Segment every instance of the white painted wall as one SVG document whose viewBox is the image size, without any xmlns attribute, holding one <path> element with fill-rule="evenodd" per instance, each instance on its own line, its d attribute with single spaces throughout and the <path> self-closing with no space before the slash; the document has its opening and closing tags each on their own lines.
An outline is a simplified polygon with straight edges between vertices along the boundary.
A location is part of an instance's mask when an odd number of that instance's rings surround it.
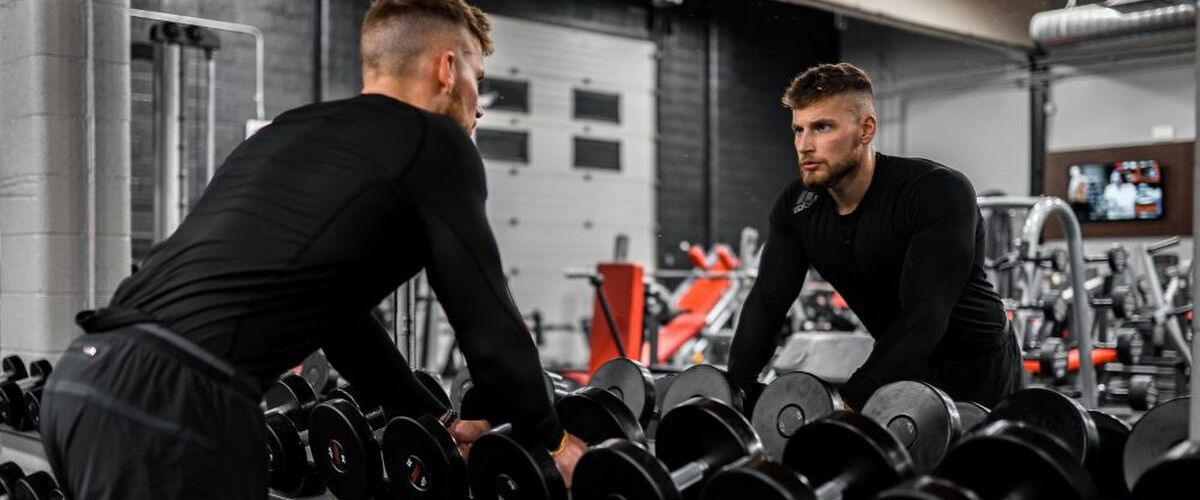
<svg viewBox="0 0 1200 500">
<path fill-rule="evenodd" d="M 1186 60 L 1175 59 L 1152 65 L 1128 63 L 1098 68 L 1081 69 L 1068 67 L 1059 68 L 1051 90 L 1052 113 L 1048 118 L 1048 150 L 1052 152 L 1144 144 L 1161 141 L 1174 142 L 1195 139 L 1195 66 Z M 1155 136 L 1152 131 L 1157 127 L 1169 128 L 1172 132 L 1168 135 Z"/>
<path fill-rule="evenodd" d="M 129 186 L 129 45 L 128 0 L 11 0 L 0 5 L 0 120 L 0 352 L 25 355 L 26 361 L 43 357 L 54 359 L 80 331 L 72 320 L 81 309 L 106 304 L 121 279 L 130 271 Z M 88 43 L 89 26 L 94 34 L 94 43 Z"/>
<path fill-rule="evenodd" d="M 852 20 L 842 32 L 842 59 L 863 67 L 871 76 L 875 86 L 880 127 L 876 142 L 877 150 L 887 154 L 928 158 L 961 171 L 970 178 L 977 191 L 1002 190 L 1012 195 L 1028 195 L 1030 162 L 1029 93 L 1016 68 L 1020 63 L 1010 54 Z"/>
<path fill-rule="evenodd" d="M 655 46 L 650 42 L 492 15 L 496 53 L 485 62 L 488 75 L 529 81 L 530 113 L 488 111 L 480 121 L 479 128 L 528 131 L 530 135 L 529 164 L 486 160 L 489 189 L 488 210 L 517 305 L 527 314 L 538 308 L 547 323 L 577 325 L 580 318 L 591 315 L 592 291 L 584 280 L 567 280 L 562 273 L 568 268 L 594 268 L 597 262 L 611 260 L 614 239 L 619 232 L 630 236 L 630 260 L 653 264 L 655 211 L 654 184 L 655 153 Z M 573 140 L 575 136 L 621 141 L 621 172 L 573 168 Z M 574 88 L 620 94 L 620 124 L 572 119 Z M 548 335 L 546 348 L 543 353 L 560 361 L 582 363 L 588 358 L 582 335 L 577 331 L 567 335 Z"/>
</svg>

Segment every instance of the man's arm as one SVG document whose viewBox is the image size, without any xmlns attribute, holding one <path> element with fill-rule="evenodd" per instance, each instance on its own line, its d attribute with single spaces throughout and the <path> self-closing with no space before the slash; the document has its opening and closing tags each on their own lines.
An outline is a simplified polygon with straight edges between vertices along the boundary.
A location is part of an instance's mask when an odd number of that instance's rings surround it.
<svg viewBox="0 0 1200 500">
<path fill-rule="evenodd" d="M 381 405 L 390 413 L 409 416 L 424 414 L 439 416 L 447 409 L 416 379 L 409 365 L 393 343 L 386 330 L 372 314 L 368 313 L 350 325 L 346 331 L 332 332 L 322 347 L 331 365 L 353 385 L 362 389 L 368 394 L 378 398 Z"/>
<path fill-rule="evenodd" d="M 843 398 L 851 407 L 859 410 L 873 392 L 886 383 L 916 377 L 944 335 L 953 309 L 970 275 L 975 255 L 976 223 L 978 212 L 974 190 L 968 180 L 959 173 L 947 170 L 937 170 L 926 175 L 914 189 L 908 202 L 908 222 L 912 231 L 900 277 L 899 294 L 901 310 L 899 315 L 881 335 L 877 335 L 875 345 L 867 360 L 850 378 L 840 391 Z"/>
<path fill-rule="evenodd" d="M 800 243 L 782 221 L 783 213 L 789 213 L 794 190 L 788 189 L 781 195 L 772 214 L 770 230 L 760 261 L 757 278 L 742 307 L 738 324 L 731 346 L 729 366 L 729 372 L 744 388 L 756 381 L 776 349 L 778 333 L 786 317 L 787 311 L 801 290 L 809 265 L 809 261 Z"/>
<path fill-rule="evenodd" d="M 415 203 L 425 229 L 428 257 L 427 275 L 454 330 L 476 387 L 490 396 L 513 421 L 515 431 L 522 440 L 542 443 L 553 450 L 561 443 L 563 431 L 545 389 L 538 352 L 512 298 L 503 273 L 498 248 L 485 214 L 486 187 L 482 162 L 473 144 L 447 120 L 431 119 L 423 154 L 403 178 L 401 187 Z"/>
</svg>

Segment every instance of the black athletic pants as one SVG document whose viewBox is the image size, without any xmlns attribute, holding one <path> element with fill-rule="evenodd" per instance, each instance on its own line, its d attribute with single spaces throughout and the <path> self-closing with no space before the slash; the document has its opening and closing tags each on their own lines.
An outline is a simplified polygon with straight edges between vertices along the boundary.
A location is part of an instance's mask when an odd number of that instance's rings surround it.
<svg viewBox="0 0 1200 500">
<path fill-rule="evenodd" d="M 1006 328 L 1000 339 L 989 348 L 969 354 L 956 356 L 952 358 L 931 360 L 924 379 L 941 389 L 956 401 L 972 401 L 990 408 L 1010 394 L 1024 388 L 1024 376 L 1022 356 L 1016 337 L 1010 328 Z"/>
<path fill-rule="evenodd" d="M 234 373 L 229 365 L 178 336 L 155 325 L 138 324 L 81 336 L 73 342 L 49 377 L 42 397 L 41 430 L 48 461 L 68 498 L 79 500 L 189 499 L 267 499 L 268 489 L 265 429 L 256 388 Z"/>
</svg>

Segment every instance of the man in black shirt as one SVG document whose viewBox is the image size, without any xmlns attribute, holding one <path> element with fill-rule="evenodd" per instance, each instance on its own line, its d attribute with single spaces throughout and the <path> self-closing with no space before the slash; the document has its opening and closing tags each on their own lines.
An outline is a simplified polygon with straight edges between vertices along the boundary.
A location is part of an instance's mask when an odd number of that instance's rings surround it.
<svg viewBox="0 0 1200 500">
<path fill-rule="evenodd" d="M 983 273 L 984 230 L 971 183 L 962 173 L 928 160 L 887 156 L 874 152 L 871 144 L 876 131 L 873 90 L 867 74 L 850 63 L 814 66 L 795 78 L 782 99 L 790 110 L 801 177 L 783 189 L 770 216 L 770 234 L 762 254 L 757 280 L 745 301 L 731 349 L 729 370 L 736 379 L 744 383 L 755 381 L 777 348 L 777 333 L 790 305 L 799 293 L 810 265 L 839 291 L 876 341 L 872 353 L 840 390 L 851 409 L 860 409 L 871 394 L 884 384 L 908 378 L 929 381 L 957 400 L 971 400 L 990 406 L 1022 386 L 1021 358 L 1015 336 L 1008 330 L 1002 303 Z"/>
<path fill-rule="evenodd" d="M 412 371 L 369 310 L 423 268 L 449 319 L 477 386 L 513 424 L 517 438 L 550 449 L 567 480 L 585 446 L 562 429 L 543 386 L 539 356 L 509 291 L 484 208 L 486 189 L 482 162 L 468 135 L 480 113 L 477 83 L 484 77 L 483 57 L 492 51 L 486 15 L 461 0 L 376 0 L 367 13 L 362 28 L 363 96 L 287 111 L 239 146 L 228 158 L 180 227 L 152 250 L 139 271 L 123 281 L 107 309 L 80 314 L 79 322 L 90 334 L 78 338 L 65 353 L 45 388 L 41 425 L 47 457 L 69 496 L 82 499 L 266 498 L 267 488 L 264 424 L 258 402 L 264 385 L 320 347 L 342 376 L 377 399 L 392 414 L 440 416 L 463 445 L 488 429 L 487 421 L 459 421 L 414 379 Z"/>
</svg>

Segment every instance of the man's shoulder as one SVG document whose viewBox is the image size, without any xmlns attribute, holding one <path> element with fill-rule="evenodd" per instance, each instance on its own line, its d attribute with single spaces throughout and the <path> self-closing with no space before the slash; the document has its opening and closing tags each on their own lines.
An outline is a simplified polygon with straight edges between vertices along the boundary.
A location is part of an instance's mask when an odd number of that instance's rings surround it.
<svg viewBox="0 0 1200 500">
<path fill-rule="evenodd" d="M 910 188 L 925 187 L 941 187 L 945 188 L 964 187 L 974 190 L 973 186 L 968 177 L 958 170 L 930 159 L 918 157 L 904 157 L 884 155 L 880 154 L 881 158 L 889 171 L 890 177 L 900 180 L 899 185 Z"/>
</svg>

